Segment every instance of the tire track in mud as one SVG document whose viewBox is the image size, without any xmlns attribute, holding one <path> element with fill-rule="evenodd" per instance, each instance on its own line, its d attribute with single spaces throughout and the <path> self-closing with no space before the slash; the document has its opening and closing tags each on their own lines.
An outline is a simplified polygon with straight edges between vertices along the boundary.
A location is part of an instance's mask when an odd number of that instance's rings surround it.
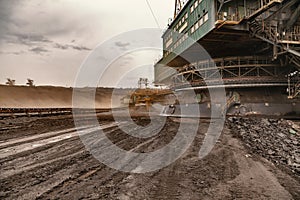
<svg viewBox="0 0 300 200">
<path fill-rule="evenodd" d="M 0 179 L 7 178 L 16 174 L 23 173 L 21 172 L 26 173 L 26 172 L 42 166 L 49 165 L 54 162 L 57 161 L 62 161 L 68 158 L 77 156 L 85 152 L 86 150 L 82 147 L 80 143 L 77 144 L 81 146 L 79 148 L 75 148 L 75 144 L 72 149 L 68 149 L 65 151 L 60 152 L 56 152 L 56 155 L 51 155 L 54 153 L 43 152 L 43 156 L 47 157 L 48 154 L 50 156 L 47 158 L 35 158 L 37 157 L 36 153 L 29 157 L 31 157 L 32 158 L 22 157 L 20 159 L 16 159 L 10 162 L 6 163 L 1 166 L 3 171 L 0 175 Z M 62 147 L 67 145 L 68 144 L 64 144 Z M 54 147 L 49 149 L 54 149 L 55 151 Z"/>
<path fill-rule="evenodd" d="M 78 177 L 74 177 L 71 181 L 67 180 L 63 185 L 62 183 L 60 187 L 55 188 L 50 192 L 41 197 L 46 199 L 50 197 L 54 199 L 59 197 L 68 198 L 81 198 L 79 197 L 88 198 L 108 198 L 106 197 L 114 198 L 118 198 L 122 196 L 128 196 L 124 194 L 118 194 L 118 185 L 122 184 L 126 184 L 127 180 L 131 180 L 132 174 L 130 173 L 122 172 L 111 169 L 107 167 L 100 167 L 95 169 L 91 169 L 81 176 L 86 179 L 89 177 L 88 181 L 78 180 Z M 129 151 L 140 151 L 142 150 L 149 151 L 165 145 L 167 143 L 174 137 L 171 133 L 171 135 L 167 134 L 168 135 L 158 135 L 140 143 L 136 141 L 133 143 L 127 143 L 129 142 L 121 139 L 119 143 L 113 142 L 122 148 L 124 145 L 131 146 L 136 146 Z M 81 190 L 79 188 L 87 188 L 91 185 L 85 185 L 89 182 L 95 182 L 92 187 L 93 189 L 89 191 L 86 191 L 85 196 L 81 193 L 76 192 Z M 152 186 L 156 186 L 150 181 L 144 183 L 145 185 L 149 184 Z M 161 172 L 157 171 L 151 173 L 155 176 Z M 121 133 L 119 133 L 115 138 L 120 138 Z M 170 196 L 174 191 L 169 192 Z M 63 191 L 68 191 L 65 195 Z M 173 129 L 169 129 L 169 131 L 173 131 Z M 168 158 L 162 158 L 163 160 Z M 173 124 L 169 126 L 172 127 Z M 96 181 L 93 179 L 97 179 Z M 122 145 L 119 144 L 122 143 Z"/>
<path fill-rule="evenodd" d="M 120 193 L 112 198 L 125 199 L 149 199 L 153 198 L 160 199 L 166 199 L 166 197 L 169 199 L 186 199 L 186 187 L 182 180 L 184 177 L 179 174 L 178 172 L 182 171 L 182 163 L 191 152 L 191 148 L 196 145 L 191 145 L 191 147 L 178 159 L 173 163 L 168 166 L 156 171 L 143 174 L 131 174 L 124 180 L 122 184 L 122 188 Z M 165 130 L 169 134 L 165 135 L 161 135 L 159 139 L 154 141 L 151 145 L 146 146 L 148 151 L 162 147 L 169 143 L 171 139 L 173 139 L 177 131 L 179 121 L 175 120 L 176 123 L 169 121 L 169 127 Z M 161 160 L 163 161 L 169 159 L 168 157 L 162 157 Z M 199 151 L 199 147 L 196 146 L 196 151 Z M 198 133 L 196 137 L 200 137 Z M 203 139 L 203 137 L 200 138 Z M 184 190 L 184 192 L 181 191 Z"/>
<path fill-rule="evenodd" d="M 97 167 L 93 167 L 86 171 L 86 170 L 76 176 L 73 177 L 66 180 L 46 193 L 41 198 L 45 197 L 49 198 L 49 196 L 54 197 L 59 194 L 63 191 L 76 191 L 76 188 L 81 188 L 81 182 L 84 182 L 85 179 L 89 179 L 90 177 L 100 175 L 98 174 L 103 174 L 99 180 L 97 182 L 98 185 L 113 185 L 109 182 L 113 181 L 114 182 L 119 182 L 126 178 L 126 176 L 127 178 L 129 173 L 121 172 L 118 171 L 110 168 L 102 164 L 99 164 L 101 165 Z M 123 133 L 119 130 L 114 130 L 117 131 L 117 132 L 114 138 L 119 141 L 112 141 L 114 144 L 120 147 L 131 146 L 137 146 L 129 150 L 133 151 L 148 143 L 149 143 L 156 139 L 159 136 L 153 137 L 141 143 L 137 144 L 136 141 L 132 143 L 132 138 L 128 137 L 124 138 L 124 133 Z M 106 192 L 103 192 L 104 196 L 105 196 Z M 105 189 L 110 188 L 108 187 L 104 187 Z M 113 135 L 114 132 L 109 133 Z"/>
<path fill-rule="evenodd" d="M 35 136 L 31 136 L 27 138 L 23 138 L 19 140 L 14 140 L 3 143 L 2 146 L 9 146 L 4 148 L 0 148 L 0 160 L 17 154 L 33 150 L 39 147 L 45 146 L 50 144 L 59 142 L 65 140 L 67 140 L 71 138 L 78 137 L 78 135 L 84 135 L 97 131 L 101 129 L 105 130 L 117 126 L 114 122 L 109 124 L 101 125 L 100 127 L 96 126 L 79 127 L 78 130 L 74 129 L 71 130 L 69 129 L 61 131 L 55 132 L 46 133 Z"/>
<path fill-rule="evenodd" d="M 80 180 L 87 178 L 103 168 L 108 168 L 100 163 L 101 166 L 86 172 L 83 168 L 82 172 L 74 173 L 73 168 L 77 169 L 79 167 L 75 164 L 71 167 L 68 165 L 71 169 L 67 170 L 58 166 L 63 165 L 62 162 L 66 162 L 71 159 L 72 160 L 80 160 L 80 156 L 84 155 L 85 150 L 81 150 L 84 148 L 80 141 L 78 137 L 57 142 L 49 148 L 45 147 L 35 152 L 29 150 L 27 155 L 17 154 L 8 162 L 3 162 L 4 167 L 4 173 L 0 176 L 2 180 L 2 183 L 6 183 L 6 187 L 2 188 L 4 191 L 8 189 L 9 185 L 8 182 L 8 178 L 14 180 L 25 180 L 32 183 L 34 185 L 26 184 L 20 184 L 14 185 L 15 188 L 19 188 L 18 196 L 23 198 L 40 196 L 41 194 L 45 193 L 53 188 L 59 188 L 59 185 L 66 184 L 64 183 L 77 178 Z M 42 183 L 35 183 L 38 182 L 35 177 L 39 177 L 38 173 L 44 173 L 41 169 L 45 167 L 45 165 L 50 166 L 57 166 L 57 170 L 53 170 L 54 174 L 63 172 L 62 176 L 57 175 L 59 177 L 56 181 L 55 178 L 50 178 L 46 181 L 42 181 Z M 124 138 L 117 135 L 123 134 L 117 129 L 113 129 L 112 127 L 108 127 L 111 129 L 109 134 L 115 134 L 120 141 L 114 143 L 121 146 L 131 144 L 127 142 L 131 138 Z M 21 162 L 27 160 L 34 160 L 34 162 L 27 161 L 22 165 L 11 170 L 7 169 L 10 166 L 17 166 Z M 9 196 L 9 193 L 5 192 L 1 192 L 2 197 Z M 109 180 L 114 176 L 115 172 L 105 178 Z M 89 155 L 86 156 L 89 157 L 88 161 L 95 160 Z M 37 157 L 43 157 L 43 156 L 47 158 L 43 159 L 34 159 Z M 66 153 L 65 151 L 68 146 L 70 150 Z M 49 188 L 46 187 L 47 183 L 45 182 L 49 182 Z M 96 166 L 99 165 L 99 163 L 94 161 Z M 33 177 L 31 180 L 24 177 Z M 86 165 L 89 168 L 94 165 Z M 76 148 L 78 144 L 81 148 Z M 25 189 L 30 187 L 29 191 Z M 72 154 L 68 154 L 72 152 L 76 152 Z M 53 159 L 49 159 L 52 155 Z M 24 173 L 27 176 L 23 177 Z M 53 175 L 53 177 L 58 177 L 55 175 Z M 71 177 L 75 174 L 74 178 Z M 23 188 L 26 191 L 22 191 Z"/>
<path fill-rule="evenodd" d="M 121 192 L 116 196 L 111 196 L 112 198 L 125 199 L 201 199 L 205 197 L 209 199 L 215 199 L 218 194 L 221 199 L 220 191 L 214 195 L 214 198 L 210 198 L 211 193 L 211 189 L 221 183 L 225 183 L 236 178 L 239 173 L 238 166 L 235 158 L 233 158 L 233 153 L 236 149 L 236 147 L 232 147 L 227 144 L 228 140 L 227 137 L 220 138 L 213 152 L 204 159 L 200 160 L 198 155 L 200 147 L 206 132 L 206 128 L 202 126 L 199 131 L 193 143 L 183 156 L 167 167 L 155 172 L 143 174 L 131 174 L 128 179 L 124 179 L 120 190 Z"/>
<path fill-rule="evenodd" d="M 73 137 L 52 143 L 51 145 L 47 145 L 22 152 L 8 157 L 10 159 L 2 159 L 0 164 L 1 166 L 1 174 L 0 176 L 2 188 L 1 186 L 0 196 L 5 197 L 9 196 L 9 183 L 12 183 L 11 187 L 12 188 L 18 188 L 19 184 L 18 197 L 23 189 L 30 188 L 26 193 L 25 197 L 33 196 L 38 194 L 43 193 L 49 190 L 49 188 L 42 192 L 35 192 L 40 190 L 34 190 L 28 182 L 32 182 L 33 185 L 40 184 L 36 183 L 40 176 L 39 173 L 43 175 L 43 168 L 47 169 L 48 166 L 66 166 L 63 163 L 69 160 L 82 160 L 79 158 L 83 155 L 88 154 L 83 157 L 89 157 L 90 161 L 93 159 L 85 149 L 78 135 Z M 51 187 L 54 187 L 65 180 L 74 172 L 71 170 L 63 172 L 64 175 L 59 178 L 60 181 L 47 180 L 46 182 L 53 182 Z M 61 170 L 66 170 L 62 167 L 57 167 L 57 170 L 53 170 L 53 172 L 58 171 L 59 174 Z M 13 183 L 14 180 L 21 180 L 16 184 Z M 107 129 L 110 129 L 114 126 L 106 126 Z M 65 174 L 70 174 L 66 177 Z M 73 167 L 76 169 L 76 166 Z"/>
<path fill-rule="evenodd" d="M 44 193 L 43 189 L 47 191 L 49 187 L 52 187 L 58 184 L 62 181 L 69 177 L 71 174 L 76 172 L 76 167 L 79 163 L 88 162 L 90 158 L 88 153 L 84 152 L 73 156 L 67 157 L 62 160 L 62 159 L 55 160 L 44 165 L 39 165 L 34 168 L 18 173 L 3 179 L 1 179 L 1 197 L 8 197 L 14 199 L 23 195 L 29 195 L 31 200 L 38 193 Z M 47 185 L 49 186 L 46 190 Z"/>
<path fill-rule="evenodd" d="M 71 129 L 67 129 L 58 131 L 49 132 L 40 134 L 39 135 L 29 136 L 19 139 L 11 139 L 4 142 L 0 142 L 0 149 L 4 149 L 9 147 L 19 145 L 23 143 L 27 143 L 40 140 L 41 139 L 47 139 L 51 137 L 57 136 L 62 134 L 71 133 L 77 130 L 75 129 L 77 128 L 69 128 Z M 79 129 L 81 130 L 85 128 L 83 127 Z M 86 128 L 88 128 L 87 126 Z"/>
<path fill-rule="evenodd" d="M 261 162 L 245 156 L 248 152 L 231 137 L 229 130 L 225 130 L 212 152 L 205 158 L 200 161 L 198 155 L 201 143 L 205 135 L 208 124 L 202 124 L 192 145 L 180 158 L 170 165 L 159 170 L 143 174 L 128 173 L 115 170 L 108 167 L 96 160 L 84 147 L 79 137 L 72 138 L 51 144 L 51 148 L 47 146 L 30 151 L 25 154 L 16 154 L 14 158 L 7 162 L 0 163 L 2 171 L 2 166 L 9 167 L 20 165 L 18 173 L 0 179 L 0 199 L 7 199 L 113 199 L 199 199 L 203 198 L 210 199 L 228 199 L 243 196 L 261 198 L 272 194 L 264 188 L 264 184 L 258 182 L 261 175 L 271 176 L 265 180 L 277 181 L 271 173 L 258 168 L 258 173 L 247 174 L 242 168 L 246 169 L 247 165 L 241 164 L 239 160 L 246 163 Z M 176 123 L 169 120 L 161 133 L 147 139 L 141 139 L 130 137 L 117 127 L 108 128 L 105 133 L 112 143 L 124 149 L 136 152 L 151 152 L 164 146 L 170 142 L 176 133 Z M 283 189 L 275 190 L 281 186 L 275 183 L 272 190 L 283 196 L 290 197 Z M 90 141 L 96 144 L 101 138 L 94 138 L 95 134 L 90 134 Z M 293 187 L 300 185 L 296 182 L 288 181 Z M 245 181 L 250 184 L 249 187 L 243 187 Z M 286 174 L 282 174 L 282 179 L 286 180 Z M 105 152 L 108 145 L 101 150 Z M 170 158 L 162 157 L 162 161 Z M 251 188 L 257 185 L 255 191 Z"/>
</svg>

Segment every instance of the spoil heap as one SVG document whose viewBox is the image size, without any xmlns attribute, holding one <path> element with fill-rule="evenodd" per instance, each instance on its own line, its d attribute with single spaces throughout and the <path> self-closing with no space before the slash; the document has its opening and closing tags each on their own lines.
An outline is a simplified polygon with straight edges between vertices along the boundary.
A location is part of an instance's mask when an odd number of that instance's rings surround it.
<svg viewBox="0 0 300 200">
<path fill-rule="evenodd" d="M 234 135 L 242 139 L 246 146 L 254 153 L 261 155 L 275 164 L 290 168 L 297 176 L 300 176 L 300 129 L 299 122 L 292 121 L 281 119 L 269 119 L 247 118 L 236 118 L 232 117 L 228 119 L 229 125 Z"/>
</svg>

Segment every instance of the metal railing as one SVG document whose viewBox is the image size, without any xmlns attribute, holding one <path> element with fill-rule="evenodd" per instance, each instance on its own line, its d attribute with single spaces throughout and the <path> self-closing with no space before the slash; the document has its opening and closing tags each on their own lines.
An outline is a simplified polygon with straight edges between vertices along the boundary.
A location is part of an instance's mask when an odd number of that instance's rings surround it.
<svg viewBox="0 0 300 200">
<path fill-rule="evenodd" d="M 288 73 L 289 67 L 282 66 L 275 62 L 274 63 L 270 57 L 248 56 L 243 57 L 234 57 L 222 58 L 210 60 L 206 60 L 193 63 L 185 66 L 181 69 L 179 69 L 177 74 L 172 77 L 173 83 L 172 87 L 175 87 L 188 84 L 197 85 L 205 85 L 205 83 L 218 84 L 218 80 L 222 79 L 223 84 L 235 84 L 264 83 L 286 83 L 286 79 L 283 75 Z"/>
</svg>

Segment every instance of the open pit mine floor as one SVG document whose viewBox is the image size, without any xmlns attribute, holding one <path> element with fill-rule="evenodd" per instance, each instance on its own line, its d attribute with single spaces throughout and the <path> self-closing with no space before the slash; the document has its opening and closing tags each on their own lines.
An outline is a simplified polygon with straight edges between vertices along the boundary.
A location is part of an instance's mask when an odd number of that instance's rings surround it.
<svg viewBox="0 0 300 200">
<path fill-rule="evenodd" d="M 300 176 L 299 167 L 300 163 L 299 150 L 300 140 L 299 121 L 292 121 L 276 119 L 244 118 L 227 118 L 222 134 L 214 148 L 204 159 L 199 159 L 198 153 L 209 124 L 209 119 L 201 120 L 198 132 L 192 144 L 186 152 L 172 164 L 157 171 L 141 174 L 121 172 L 106 166 L 93 157 L 86 149 L 78 135 L 71 115 L 63 115 L 59 116 L 29 117 L 3 118 L 0 123 L 0 199 L 286 199 L 300 199 Z M 109 139 L 120 148 L 137 152 L 150 152 L 163 147 L 170 142 L 175 135 L 179 126 L 178 119 L 168 118 L 164 127 L 160 133 L 147 139 L 140 139 L 132 137 L 120 130 L 112 118 L 104 115 L 98 119 L 99 123 Z M 93 131 L 95 127 L 89 123 L 89 117 L 81 117 L 85 125 L 78 129 L 86 134 Z M 140 125 L 148 125 L 149 118 L 136 116 L 132 119 Z M 193 119 L 187 121 L 184 123 L 194 123 Z M 128 123 L 124 117 L 123 126 Z M 185 134 L 190 134 L 188 129 Z"/>
</svg>

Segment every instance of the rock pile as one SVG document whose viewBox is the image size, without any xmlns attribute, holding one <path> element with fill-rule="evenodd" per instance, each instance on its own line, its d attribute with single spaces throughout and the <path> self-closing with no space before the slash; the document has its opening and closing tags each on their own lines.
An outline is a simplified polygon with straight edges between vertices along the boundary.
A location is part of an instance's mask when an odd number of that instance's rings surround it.
<svg viewBox="0 0 300 200">
<path fill-rule="evenodd" d="M 300 125 L 295 122 L 287 120 L 281 119 L 272 119 L 244 118 L 238 118 L 232 117 L 228 119 L 229 125 L 234 135 L 242 139 L 245 143 L 253 152 L 262 156 L 266 158 L 272 162 L 277 165 L 283 165 L 289 167 L 292 171 L 298 175 L 300 175 Z"/>
</svg>

